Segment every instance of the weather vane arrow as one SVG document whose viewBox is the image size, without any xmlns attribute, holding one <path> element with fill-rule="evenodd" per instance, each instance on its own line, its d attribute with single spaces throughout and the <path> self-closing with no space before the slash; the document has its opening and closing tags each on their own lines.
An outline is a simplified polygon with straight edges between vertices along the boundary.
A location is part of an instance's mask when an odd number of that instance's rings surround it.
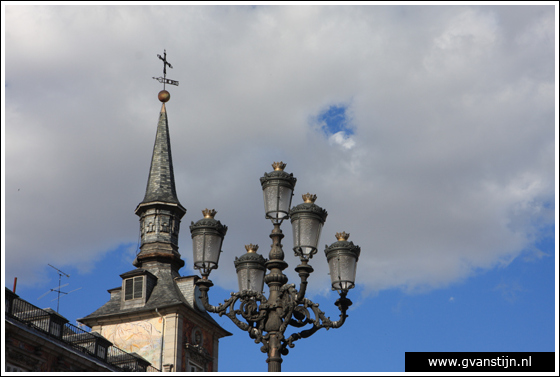
<svg viewBox="0 0 560 377">
<path fill-rule="evenodd" d="M 166 76 L 166 69 L 167 67 L 172 68 L 174 67 L 167 61 L 166 56 L 166 51 L 164 48 L 164 54 L 163 58 L 160 54 L 157 54 L 158 58 L 163 61 L 163 70 L 164 76 L 162 77 L 153 77 L 153 79 L 155 79 L 161 83 L 163 83 L 164 85 L 163 89 L 165 90 L 165 84 L 169 84 L 172 85 L 178 86 L 180 82 L 173 80 L 167 79 Z"/>
</svg>

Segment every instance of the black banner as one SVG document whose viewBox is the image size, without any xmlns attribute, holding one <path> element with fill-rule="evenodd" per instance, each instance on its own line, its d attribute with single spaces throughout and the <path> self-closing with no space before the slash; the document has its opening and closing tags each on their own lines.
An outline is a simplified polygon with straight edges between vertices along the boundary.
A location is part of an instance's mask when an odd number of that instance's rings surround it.
<svg viewBox="0 0 560 377">
<path fill-rule="evenodd" d="M 555 352 L 405 352 L 405 372 L 555 372 Z"/>
</svg>

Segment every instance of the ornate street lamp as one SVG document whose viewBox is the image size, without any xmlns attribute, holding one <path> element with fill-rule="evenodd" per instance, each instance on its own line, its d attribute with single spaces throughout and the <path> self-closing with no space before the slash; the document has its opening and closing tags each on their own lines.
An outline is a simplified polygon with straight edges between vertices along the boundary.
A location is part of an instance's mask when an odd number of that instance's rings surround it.
<svg viewBox="0 0 560 377">
<path fill-rule="evenodd" d="M 305 202 L 291 209 L 290 214 L 292 225 L 294 245 L 293 249 L 296 255 L 303 261 L 309 260 L 317 251 L 317 247 L 320 237 L 322 228 L 327 216 L 327 211 L 314 204 L 317 196 L 308 193 L 302 196 Z"/>
<path fill-rule="evenodd" d="M 332 289 L 336 290 L 340 293 L 346 293 L 349 289 L 354 288 L 355 277 L 358 258 L 360 254 L 360 247 L 348 241 L 349 234 L 344 232 L 335 234 L 338 241 L 332 244 L 325 249 L 325 252 L 329 266 L 332 285 Z"/>
<path fill-rule="evenodd" d="M 283 171 L 286 165 L 284 162 L 276 162 L 272 164 L 274 171 L 269 173 L 265 173 L 260 179 L 263 191 L 266 218 L 271 219 L 274 224 L 280 223 L 288 216 L 294 189 L 297 179 L 291 174 L 289 174 Z"/>
<path fill-rule="evenodd" d="M 241 329 L 248 332 L 255 343 L 262 343 L 261 351 L 267 354 L 268 372 L 281 372 L 282 355 L 286 356 L 297 340 L 311 336 L 318 330 L 341 327 L 347 317 L 347 309 L 353 304 L 346 296 L 349 289 L 354 288 L 357 262 L 361 248 L 348 241 L 349 234 L 344 232 L 336 234 L 338 241 L 325 248 L 333 288 L 341 297 L 334 302 L 340 311 L 339 321 L 332 321 L 311 301 L 305 297 L 307 279 L 314 270 L 308 263 L 316 252 L 322 228 L 328 213 L 315 204 L 316 195 L 306 194 L 302 196 L 305 202 L 290 209 L 296 178 L 284 171 L 286 164 L 280 162 L 273 164 L 274 171 L 265 174 L 260 179 L 263 191 L 266 218 L 272 221 L 273 229 L 270 235 L 272 245 L 268 260 L 256 253 L 258 245 L 245 245 L 247 253 L 234 260 L 240 289 L 222 304 L 215 306 L 209 304 L 208 292 L 213 283 L 208 278 L 212 269 L 217 268 L 222 242 L 228 228 L 214 218 L 216 211 L 203 210 L 204 219 L 192 224 L 194 268 L 201 270 L 202 278 L 197 280 L 196 284 L 200 290 L 202 303 L 207 311 L 227 316 Z M 285 261 L 281 241 L 284 236 L 280 227 L 283 220 L 291 218 L 294 241 L 293 250 L 301 262 L 295 269 L 301 279 L 298 291 L 293 284 L 287 284 L 288 278 L 282 271 L 289 266 Z M 308 325 L 312 327 L 285 337 L 285 332 L 289 326 L 300 328 Z M 263 291 L 264 282 L 269 288 L 268 299 Z"/>
<path fill-rule="evenodd" d="M 264 278 L 266 270 L 265 264 L 266 260 L 261 255 L 256 253 L 258 249 L 258 245 L 254 245 L 250 244 L 245 246 L 247 253 L 238 259 L 236 256 L 234 263 L 238 277 L 239 292 L 248 291 L 263 292 Z"/>
<path fill-rule="evenodd" d="M 217 212 L 214 209 L 210 210 L 206 209 L 202 211 L 204 218 L 195 223 L 191 223 L 190 229 L 193 242 L 194 269 L 200 269 L 204 279 L 208 276 L 212 269 L 217 269 L 223 239 L 227 231 L 227 226 L 221 224 L 220 221 L 213 219 Z"/>
</svg>

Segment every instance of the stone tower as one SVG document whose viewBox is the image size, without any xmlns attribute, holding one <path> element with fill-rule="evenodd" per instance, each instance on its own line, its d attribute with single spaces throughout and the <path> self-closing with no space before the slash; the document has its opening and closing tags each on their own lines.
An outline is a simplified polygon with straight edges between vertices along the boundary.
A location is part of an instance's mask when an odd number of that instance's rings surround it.
<svg viewBox="0 0 560 377">
<path fill-rule="evenodd" d="M 110 297 L 109 301 L 91 314 L 78 320 L 102 335 L 118 347 L 128 352 L 135 352 L 150 362 L 161 371 L 218 371 L 218 339 L 231 334 L 219 326 L 199 303 L 197 288 L 194 283 L 199 278 L 195 276 L 180 277 L 179 269 L 185 265 L 178 250 L 179 224 L 186 211 L 177 198 L 173 170 L 167 113 L 165 104 L 169 99 L 169 93 L 163 90 L 158 97 L 162 100 L 146 192 L 143 200 L 134 211 L 140 218 L 141 245 L 139 253 L 133 263 L 136 269 L 121 274 L 122 285 L 108 290 Z"/>
<path fill-rule="evenodd" d="M 141 245 L 140 252 L 132 265 L 149 270 L 168 269 L 171 276 L 175 277 L 179 276 L 178 270 L 185 265 L 178 251 L 178 238 L 180 221 L 187 211 L 180 203 L 177 197 L 175 185 L 168 124 L 165 103 L 162 103 L 157 129 L 149 175 L 144 199 L 137 207 L 135 212 L 140 218 Z"/>
</svg>

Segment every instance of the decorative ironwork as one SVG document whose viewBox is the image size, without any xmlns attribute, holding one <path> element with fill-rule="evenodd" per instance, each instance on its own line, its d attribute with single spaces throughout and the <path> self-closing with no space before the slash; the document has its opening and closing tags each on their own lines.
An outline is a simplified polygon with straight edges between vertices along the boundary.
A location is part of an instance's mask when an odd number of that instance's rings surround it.
<svg viewBox="0 0 560 377">
<path fill-rule="evenodd" d="M 179 84 L 179 82 L 177 81 L 164 78 L 160 77 L 157 78 L 155 77 L 152 78 L 155 79 L 161 83 L 164 83 L 164 87 L 165 89 L 165 84 L 168 84 L 178 86 Z"/>
<path fill-rule="evenodd" d="M 288 278 L 282 271 L 289 266 L 285 261 L 281 241 L 284 236 L 280 227 L 282 222 L 267 213 L 266 217 L 271 219 L 274 227 L 270 235 L 272 245 L 268 260 L 256 253 L 258 246 L 250 244 L 245 246 L 247 253 L 234 261 L 238 274 L 240 290 L 217 306 L 210 305 L 208 293 L 213 284 L 208 278 L 209 272 L 195 282 L 201 293 L 200 299 L 206 311 L 230 318 L 237 327 L 248 333 L 255 343 L 262 343 L 261 351 L 267 354 L 268 372 L 281 372 L 282 356 L 287 355 L 297 340 L 309 337 L 322 328 L 328 329 L 341 327 L 348 316 L 347 311 L 352 304 L 351 300 L 346 297 L 349 288 L 353 288 L 353 281 L 337 290 L 340 296 L 335 303 L 340 312 L 338 320 L 332 320 L 319 309 L 319 305 L 305 297 L 308 276 L 314 271 L 308 262 L 312 255 L 300 256 L 301 263 L 295 269 L 300 278 L 299 291 L 294 284 L 288 284 Z M 319 218 L 321 228 L 326 218 L 326 211 L 315 205 L 316 195 L 307 194 L 303 196 L 305 203 L 293 208 L 285 218 L 301 216 L 301 211 Z M 273 172 L 266 174 L 261 180 L 264 191 L 271 180 L 275 179 L 293 190 L 296 180 L 292 175 L 284 172 L 285 163 L 275 163 Z M 251 269 L 253 282 L 257 279 L 257 270 L 266 268 L 270 272 L 263 278 L 269 289 L 269 297 L 264 296 L 264 292 L 240 288 L 248 286 L 245 280 L 247 272 L 240 273 L 244 265 Z M 351 266 L 354 272 L 360 248 L 347 241 L 348 234 L 342 233 L 336 237 L 345 237 L 343 243 L 337 241 L 336 254 L 345 253 L 355 258 L 354 262 L 347 260 L 345 266 Z M 296 329 L 290 336 L 286 334 L 289 326 Z M 325 248 L 331 253 L 332 245 Z M 336 281 L 337 285 L 342 279 L 338 276 Z M 286 196 L 292 196 L 290 191 Z"/>
<path fill-rule="evenodd" d="M 166 76 L 166 69 L 167 67 L 172 68 L 174 67 L 168 62 L 167 63 L 166 55 L 166 51 L 164 48 L 164 54 L 163 58 L 160 54 L 157 54 L 158 58 L 163 61 L 163 72 L 164 76 L 162 77 L 152 77 L 152 78 L 157 80 L 158 82 L 163 83 L 163 88 L 165 91 L 165 84 L 168 84 L 178 86 L 180 82 L 173 80 L 167 79 Z"/>
<path fill-rule="evenodd" d="M 160 55 L 159 54 L 157 55 L 159 59 L 163 61 L 164 65 L 163 66 L 164 77 L 166 74 L 166 66 L 170 66 L 168 67 L 173 68 L 171 64 L 166 60 L 166 51 L 164 48 L 164 57 L 163 57 Z"/>
</svg>

